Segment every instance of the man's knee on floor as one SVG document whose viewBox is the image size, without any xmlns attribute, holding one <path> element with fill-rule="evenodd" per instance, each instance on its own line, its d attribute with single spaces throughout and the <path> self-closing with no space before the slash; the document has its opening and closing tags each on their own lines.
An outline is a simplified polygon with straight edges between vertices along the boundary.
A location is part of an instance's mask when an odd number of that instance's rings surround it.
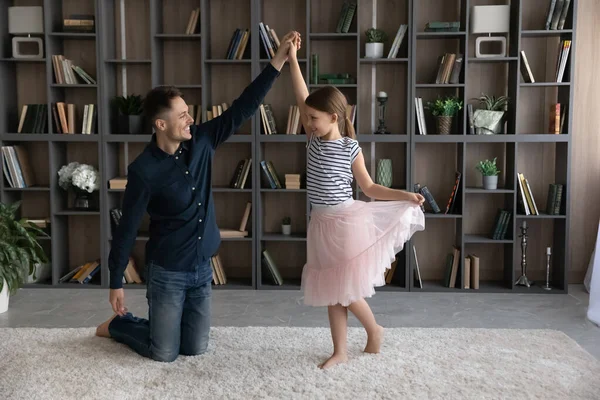
<svg viewBox="0 0 600 400">
<path fill-rule="evenodd" d="M 176 352 L 158 352 L 154 351 L 151 356 L 151 357 L 154 361 L 165 362 L 169 363 L 174 361 L 178 358 L 179 354 Z"/>
<path fill-rule="evenodd" d="M 194 345 L 181 346 L 180 355 L 190 356 L 194 356 L 201 355 L 205 353 L 206 353 L 208 346 L 208 341 L 203 341 L 202 343 L 198 343 Z"/>
</svg>

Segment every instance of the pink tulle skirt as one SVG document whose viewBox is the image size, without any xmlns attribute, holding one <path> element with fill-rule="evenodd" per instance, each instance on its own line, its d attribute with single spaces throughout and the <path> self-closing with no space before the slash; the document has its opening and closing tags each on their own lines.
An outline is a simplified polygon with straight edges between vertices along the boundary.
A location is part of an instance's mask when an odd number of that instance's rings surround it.
<svg viewBox="0 0 600 400">
<path fill-rule="evenodd" d="M 419 205 L 406 201 L 380 201 L 368 202 L 351 199 L 338 205 L 313 208 L 307 234 L 307 261 L 303 269 L 301 286 L 304 293 L 304 304 L 314 306 L 324 306 L 340 304 L 345 307 L 362 298 L 371 297 L 375 292 L 375 287 L 385 285 L 385 271 L 390 268 L 395 256 L 416 231 L 424 230 L 425 224 L 425 217 Z"/>
</svg>

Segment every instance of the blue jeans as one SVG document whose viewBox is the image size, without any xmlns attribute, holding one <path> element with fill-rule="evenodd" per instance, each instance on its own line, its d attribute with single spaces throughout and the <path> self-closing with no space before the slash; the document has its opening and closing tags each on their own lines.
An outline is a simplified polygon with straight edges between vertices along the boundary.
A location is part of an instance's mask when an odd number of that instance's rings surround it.
<svg viewBox="0 0 600 400">
<path fill-rule="evenodd" d="M 199 355 L 207 350 L 209 339 L 211 308 L 212 281 L 212 269 L 209 261 L 190 272 L 171 271 L 150 262 L 147 268 L 147 297 L 149 309 L 148 319 L 136 317 L 129 313 L 122 317 L 116 316 L 109 325 L 109 334 L 118 342 L 126 344 L 139 354 L 157 361 L 172 362 L 180 355 Z"/>
</svg>

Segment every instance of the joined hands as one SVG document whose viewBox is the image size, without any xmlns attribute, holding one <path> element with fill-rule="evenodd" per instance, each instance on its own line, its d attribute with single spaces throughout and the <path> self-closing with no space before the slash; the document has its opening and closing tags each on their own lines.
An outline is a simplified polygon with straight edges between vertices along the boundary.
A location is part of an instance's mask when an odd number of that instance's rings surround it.
<svg viewBox="0 0 600 400">
<path fill-rule="evenodd" d="M 301 45 L 301 40 L 300 33 L 296 31 L 290 31 L 283 37 L 281 41 L 275 56 L 271 59 L 271 63 L 277 70 L 281 70 L 283 65 L 290 57 L 295 60 L 296 58 L 296 52 L 300 49 Z"/>
</svg>

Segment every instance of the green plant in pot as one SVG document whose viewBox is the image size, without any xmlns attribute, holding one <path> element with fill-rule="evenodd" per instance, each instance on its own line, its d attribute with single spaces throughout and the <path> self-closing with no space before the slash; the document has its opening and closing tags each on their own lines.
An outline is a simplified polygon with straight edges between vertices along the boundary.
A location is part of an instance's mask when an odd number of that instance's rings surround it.
<svg viewBox="0 0 600 400">
<path fill-rule="evenodd" d="M 384 43 L 387 39 L 387 34 L 382 30 L 375 28 L 370 28 L 365 32 L 366 36 L 365 53 L 365 58 L 383 58 Z"/>
<path fill-rule="evenodd" d="M 38 237 L 44 237 L 48 236 L 43 230 L 31 223 L 25 218 L 17 218 L 17 212 L 22 202 L 18 201 L 12 204 L 0 203 L 0 314 L 8 310 L 9 296 L 14 293 L 27 281 L 29 276 L 36 273 L 36 265 L 50 262 L 38 241 Z"/>
<path fill-rule="evenodd" d="M 115 102 L 118 110 L 117 127 L 120 133 L 140 134 L 143 133 L 144 127 L 143 106 L 143 101 L 142 96 L 133 94 L 128 96 L 115 96 Z"/>
<path fill-rule="evenodd" d="M 291 218 L 287 216 L 282 219 L 282 233 L 285 235 L 291 235 Z"/>
<path fill-rule="evenodd" d="M 492 160 L 487 160 L 479 161 L 477 165 L 476 164 L 476 169 L 482 174 L 482 178 L 483 188 L 487 190 L 492 190 L 497 189 L 498 176 L 500 172 L 497 168 L 496 161 L 496 157 Z"/>
<path fill-rule="evenodd" d="M 510 99 L 505 96 L 499 96 L 499 97 L 482 94 L 479 98 L 473 99 L 478 101 L 481 107 L 473 112 L 473 125 L 476 129 L 476 134 L 481 134 L 488 135 L 500 133 L 505 120 L 505 116 L 506 108 Z"/>
<path fill-rule="evenodd" d="M 432 102 L 432 101 L 427 102 L 426 107 L 436 118 L 436 128 L 438 134 L 450 134 L 453 118 L 463 106 L 462 100 L 455 96 L 448 96 L 444 98 L 439 98 Z"/>
</svg>

